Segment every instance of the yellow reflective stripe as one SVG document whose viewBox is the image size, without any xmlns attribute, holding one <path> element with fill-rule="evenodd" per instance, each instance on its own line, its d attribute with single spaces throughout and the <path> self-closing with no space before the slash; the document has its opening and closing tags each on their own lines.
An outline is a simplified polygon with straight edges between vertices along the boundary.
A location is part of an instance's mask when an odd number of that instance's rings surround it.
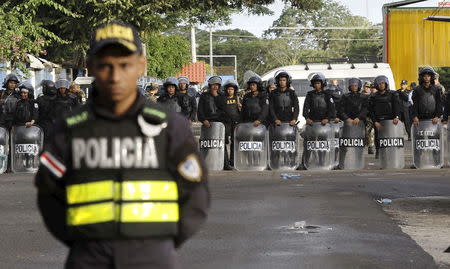
<svg viewBox="0 0 450 269">
<path fill-rule="evenodd" d="M 98 223 L 112 221 L 114 221 L 114 202 L 107 202 L 103 203 L 81 206 L 76 207 L 68 209 L 67 220 L 67 224 L 70 226 L 82 225 Z"/>
<path fill-rule="evenodd" d="M 179 219 L 179 209 L 177 203 L 150 203 L 125 203 L 121 205 L 122 209 L 121 214 L 121 222 L 177 222 Z"/>
<path fill-rule="evenodd" d="M 126 181 L 122 183 L 122 200 L 157 200 L 174 201 L 178 199 L 178 191 L 176 182 L 172 181 Z"/>
<path fill-rule="evenodd" d="M 109 180 L 104 181 L 95 182 L 72 185 L 67 186 L 67 200 L 68 204 L 74 204 L 81 203 L 92 202 L 110 199 L 113 199 L 114 185 L 113 181 Z"/>
</svg>

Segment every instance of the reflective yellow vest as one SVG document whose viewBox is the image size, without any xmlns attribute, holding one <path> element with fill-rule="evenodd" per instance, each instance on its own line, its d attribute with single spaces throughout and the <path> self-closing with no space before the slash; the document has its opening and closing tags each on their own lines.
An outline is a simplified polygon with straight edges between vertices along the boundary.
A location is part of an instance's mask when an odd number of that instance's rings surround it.
<svg viewBox="0 0 450 269">
<path fill-rule="evenodd" d="M 66 221 L 68 231 L 70 236 L 75 239 L 125 239 L 161 236 L 173 236 L 177 234 L 179 217 L 178 192 L 177 183 L 167 171 L 165 162 L 166 152 L 166 134 L 165 130 L 153 139 L 160 165 L 157 169 L 141 168 L 107 168 L 109 169 L 90 167 L 83 165 L 72 170 L 71 174 L 66 176 L 66 200 L 67 204 Z M 113 122 L 102 119 L 96 119 L 90 112 L 88 117 L 69 128 L 69 143 L 75 139 L 91 139 L 96 137 L 107 142 L 109 148 L 93 154 L 105 159 L 102 155 L 112 151 L 111 136 L 114 130 L 126 130 L 123 136 L 130 137 L 144 137 L 135 121 Z"/>
</svg>

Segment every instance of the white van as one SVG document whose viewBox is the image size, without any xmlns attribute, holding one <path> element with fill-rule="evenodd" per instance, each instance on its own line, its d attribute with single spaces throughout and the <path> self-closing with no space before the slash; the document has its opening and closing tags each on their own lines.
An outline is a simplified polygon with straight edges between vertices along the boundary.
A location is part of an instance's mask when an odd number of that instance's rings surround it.
<svg viewBox="0 0 450 269">
<path fill-rule="evenodd" d="M 395 85 L 392 71 L 388 63 L 383 63 L 364 63 L 358 64 L 318 64 L 298 65 L 284 66 L 272 70 L 262 76 L 262 80 L 266 81 L 273 77 L 280 71 L 287 71 L 292 77 L 292 86 L 295 90 L 299 100 L 300 110 L 298 119 L 300 122 L 298 127 L 302 127 L 305 123 L 305 120 L 302 115 L 304 102 L 307 92 L 311 90 L 309 79 L 313 73 L 322 72 L 329 82 L 334 79 L 338 80 L 339 86 L 346 92 L 348 92 L 348 79 L 355 77 L 360 78 L 363 82 L 368 81 L 373 82 L 374 78 L 380 75 L 385 75 L 389 80 L 389 85 L 391 90 L 395 90 Z"/>
</svg>

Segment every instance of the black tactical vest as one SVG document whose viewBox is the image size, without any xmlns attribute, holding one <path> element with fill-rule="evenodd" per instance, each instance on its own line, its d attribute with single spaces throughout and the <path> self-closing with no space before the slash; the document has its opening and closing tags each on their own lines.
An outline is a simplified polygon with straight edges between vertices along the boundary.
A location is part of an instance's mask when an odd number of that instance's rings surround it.
<svg viewBox="0 0 450 269">
<path fill-rule="evenodd" d="M 104 118 L 93 113 L 90 106 L 86 106 L 70 116 L 65 118 L 68 129 L 68 137 L 72 152 L 72 169 L 66 177 L 67 217 L 66 221 L 68 231 L 73 239 L 120 239 L 141 238 L 159 236 L 176 236 L 179 218 L 178 197 L 178 190 L 176 181 L 167 171 L 167 165 L 166 161 L 167 147 L 166 113 L 146 105 L 141 110 L 137 118 L 120 120 L 116 121 Z M 153 119 L 158 119 L 157 124 Z"/>
<path fill-rule="evenodd" d="M 436 106 L 436 101 L 435 96 L 436 92 L 435 88 L 423 89 L 425 88 L 417 88 L 417 93 L 419 96 L 418 108 L 418 112 L 421 117 L 431 117 L 435 114 Z"/>
<path fill-rule="evenodd" d="M 255 97 L 253 96 L 248 96 L 245 101 L 245 107 L 243 113 L 246 120 L 248 120 L 252 121 L 257 120 L 261 113 L 262 113 L 261 100 L 262 96 L 261 98 L 259 95 Z"/>
<path fill-rule="evenodd" d="M 274 98 L 275 103 L 275 107 L 274 107 L 276 111 L 291 112 L 293 112 L 293 104 L 289 90 L 287 90 L 283 92 L 279 91 L 275 93 L 275 100 Z"/>
<path fill-rule="evenodd" d="M 373 97 L 375 105 L 374 111 L 377 118 L 382 118 L 390 116 L 393 114 L 392 101 L 392 93 L 388 92 L 384 93 L 386 94 L 382 94 L 376 93 Z"/>
</svg>

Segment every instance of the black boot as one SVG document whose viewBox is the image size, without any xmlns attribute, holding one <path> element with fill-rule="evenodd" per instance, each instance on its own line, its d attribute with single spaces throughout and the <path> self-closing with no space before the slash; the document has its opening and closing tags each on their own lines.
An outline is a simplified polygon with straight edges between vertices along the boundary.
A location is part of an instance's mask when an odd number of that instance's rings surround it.
<svg viewBox="0 0 450 269">
<path fill-rule="evenodd" d="M 372 146 L 370 147 L 368 147 L 368 154 L 369 154 L 373 155 L 374 153 L 374 147 Z"/>
</svg>

